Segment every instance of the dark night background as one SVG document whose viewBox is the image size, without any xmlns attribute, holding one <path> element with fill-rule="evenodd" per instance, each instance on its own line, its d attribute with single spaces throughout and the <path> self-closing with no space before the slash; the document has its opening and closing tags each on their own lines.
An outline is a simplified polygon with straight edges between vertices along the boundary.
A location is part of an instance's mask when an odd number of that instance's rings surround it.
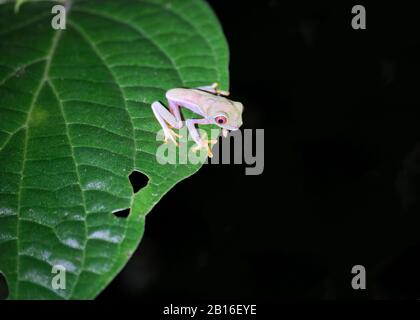
<svg viewBox="0 0 420 320">
<path fill-rule="evenodd" d="M 255 1 L 251 3 L 219 0 L 210 2 L 221 22 L 230 46 L 231 54 L 230 70 L 232 99 L 242 101 L 245 107 L 243 128 L 265 128 L 265 169 L 261 176 L 245 176 L 244 165 L 206 165 L 196 174 L 180 183 L 166 195 L 147 217 L 145 235 L 135 255 L 98 299 L 252 298 L 367 299 L 420 297 L 420 190 L 420 36 L 419 11 L 412 1 L 387 2 L 305 1 Z M 352 267 L 358 264 L 365 266 L 367 274 L 367 290 L 353 290 L 350 284 Z M 364 4 L 367 12 L 367 30 L 351 29 L 351 7 Z"/>
</svg>

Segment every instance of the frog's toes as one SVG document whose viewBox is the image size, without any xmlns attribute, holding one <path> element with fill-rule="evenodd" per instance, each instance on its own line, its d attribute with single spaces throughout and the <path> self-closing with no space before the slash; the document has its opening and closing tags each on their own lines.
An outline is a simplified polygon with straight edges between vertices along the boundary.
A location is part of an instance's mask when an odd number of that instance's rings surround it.
<svg viewBox="0 0 420 320">
<path fill-rule="evenodd" d="M 179 134 L 178 134 L 172 130 L 171 133 L 172 135 L 180 139 L 184 137 L 183 136 Z"/>
<path fill-rule="evenodd" d="M 181 136 L 173 131 L 174 130 L 168 129 L 170 130 L 165 130 L 164 135 L 164 141 L 163 141 L 165 144 L 168 143 L 169 140 L 173 142 L 176 146 L 179 146 L 179 144 L 176 140 L 177 136 L 178 138 L 182 138 L 182 136 Z"/>
<path fill-rule="evenodd" d="M 197 146 L 193 146 L 191 150 L 196 153 L 198 150 L 203 149 L 207 149 L 207 153 L 208 157 L 212 158 L 213 156 L 213 154 L 210 147 L 208 145 L 207 147 L 205 146 L 195 145 Z"/>
<path fill-rule="evenodd" d="M 172 138 L 165 137 L 163 141 L 164 144 L 167 144 L 169 140 L 173 142 L 176 146 L 179 146 L 179 143 L 175 140 Z"/>
<path fill-rule="evenodd" d="M 228 96 L 230 95 L 230 92 L 228 91 L 226 91 L 218 89 L 219 85 L 219 83 L 218 82 L 214 82 L 211 86 L 217 95 Z"/>
<path fill-rule="evenodd" d="M 216 144 L 217 142 L 218 141 L 213 139 L 211 140 L 203 140 L 201 144 L 197 144 L 194 146 L 193 146 L 191 150 L 194 152 L 196 152 L 201 149 L 206 149 L 208 157 L 212 158 L 213 156 L 212 150 L 211 149 L 212 145 Z"/>
<path fill-rule="evenodd" d="M 210 139 L 212 140 L 209 140 L 206 142 L 211 144 L 209 145 L 213 145 L 217 143 L 219 141 L 216 139 Z"/>
</svg>

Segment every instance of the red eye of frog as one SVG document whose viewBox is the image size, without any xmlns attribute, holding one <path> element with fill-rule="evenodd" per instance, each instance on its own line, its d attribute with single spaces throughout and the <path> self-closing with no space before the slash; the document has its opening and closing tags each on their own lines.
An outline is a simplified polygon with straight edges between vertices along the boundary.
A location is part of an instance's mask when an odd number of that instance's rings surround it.
<svg viewBox="0 0 420 320">
<path fill-rule="evenodd" d="M 215 117 L 215 122 L 220 125 L 226 124 L 227 120 L 228 119 L 224 116 L 219 116 Z"/>
</svg>

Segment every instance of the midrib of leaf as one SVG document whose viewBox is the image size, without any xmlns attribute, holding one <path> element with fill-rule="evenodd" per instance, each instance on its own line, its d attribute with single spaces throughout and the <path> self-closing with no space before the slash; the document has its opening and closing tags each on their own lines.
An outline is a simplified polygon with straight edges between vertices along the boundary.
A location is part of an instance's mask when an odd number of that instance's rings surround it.
<svg viewBox="0 0 420 320">
<path fill-rule="evenodd" d="M 19 270 L 20 258 L 20 231 L 21 199 L 22 185 L 24 176 L 26 159 L 27 159 L 27 148 L 29 132 L 29 127 L 28 125 L 31 119 L 31 115 L 36 102 L 38 98 L 43 86 L 48 80 L 48 75 L 51 64 L 52 59 L 58 44 L 60 38 L 62 34 L 62 30 L 58 30 L 60 31 L 55 32 L 51 42 L 51 46 L 45 58 L 46 61 L 43 75 L 37 88 L 35 92 L 28 111 L 27 116 L 25 123 L 22 127 L 25 132 L 24 143 L 23 156 L 20 182 L 19 184 L 17 216 L 16 228 L 17 240 L 17 246 L 16 271 L 17 275 L 16 286 L 15 292 L 17 297 L 19 297 L 19 285 L 21 281 L 19 276 L 20 274 Z"/>
<path fill-rule="evenodd" d="M 112 70 L 107 64 L 105 60 L 99 50 L 95 44 L 82 29 L 75 22 L 68 18 L 70 16 L 67 16 L 68 20 L 68 25 L 73 27 L 73 29 L 77 31 L 91 48 L 96 55 L 101 61 L 106 68 L 112 76 L 121 94 L 123 99 L 124 107 L 129 116 L 131 127 L 132 137 L 134 145 L 133 164 L 133 169 L 135 166 L 135 151 L 137 148 L 137 142 L 134 136 L 134 125 L 128 110 L 126 100 L 124 93 L 119 84 L 116 76 Z M 83 252 L 82 261 L 79 274 L 78 274 L 73 287 L 68 297 L 72 297 L 75 289 L 76 289 L 81 272 L 82 273 L 85 266 L 85 258 L 86 254 L 84 249 Z M 58 94 L 54 88 L 58 101 L 64 117 L 64 110 Z M 83 189 L 81 189 L 83 195 L 84 207 L 87 216 L 88 213 L 86 207 L 86 202 Z M 132 193 L 130 201 L 130 210 L 133 204 L 134 199 L 134 195 Z M 85 222 L 86 232 L 86 239 L 85 248 L 88 241 L 88 231 Z M 74 155 L 73 146 L 71 146 L 76 167 L 77 167 L 76 161 Z M 118 245 L 118 251 L 122 250 L 121 249 L 121 245 L 122 241 Z M 126 234 L 126 227 L 124 230 L 124 239 Z M 78 172 L 78 178 L 80 182 L 80 176 Z M 66 129 L 67 127 L 67 120 L 66 123 Z M 67 131 L 68 134 L 68 128 Z M 127 223 L 127 221 L 124 222 Z"/>
<path fill-rule="evenodd" d="M 62 31 L 60 30 L 54 35 L 53 44 L 47 56 L 48 63 L 45 69 L 44 75 L 30 108 L 32 110 L 35 102 L 44 84 L 47 82 L 49 83 L 59 104 L 62 115 L 64 119 L 66 129 L 66 133 L 72 153 L 72 157 L 75 165 L 79 184 L 81 180 L 77 162 L 74 154 L 74 150 L 68 130 L 68 126 L 63 106 L 59 95 L 52 81 L 48 77 L 49 68 Z M 119 24 L 129 27 L 137 32 L 155 46 L 158 50 L 164 54 L 166 58 L 170 61 L 178 77 L 180 83 L 184 83 L 178 69 L 179 69 L 174 61 L 163 48 L 149 37 L 145 31 L 128 23 L 102 13 L 93 12 L 89 10 L 84 10 L 73 8 L 71 10 L 107 19 Z M 127 99 L 120 85 L 117 80 L 117 77 L 108 65 L 99 49 L 96 47 L 95 43 L 74 20 L 70 19 L 69 10 L 67 12 L 67 25 L 71 27 L 78 32 L 95 53 L 112 76 L 123 98 L 125 109 L 129 112 L 127 108 L 126 101 Z M 85 252 L 86 243 L 89 241 L 86 223 L 84 223 L 85 228 L 86 240 L 83 247 L 81 265 L 73 286 L 68 297 L 72 297 L 75 289 L 76 289 L 80 275 L 84 271 L 86 253 Z M 80 188 L 83 200 L 83 205 L 86 217 L 88 214 L 85 196 L 83 188 Z M 132 126 L 133 139 L 135 150 L 138 150 L 136 140 L 134 137 L 134 125 L 129 115 L 130 122 Z M 132 195 L 130 201 L 130 207 L 132 208 L 134 199 L 134 195 Z M 18 277 L 16 294 L 18 295 L 19 282 L 19 271 L 18 273 Z M 135 153 L 133 156 L 133 169 L 135 166 Z M 117 246 L 121 247 L 122 241 Z M 26 156 L 26 146 L 25 148 L 25 158 Z M 177 166 L 175 163 L 175 170 Z M 165 178 L 169 179 L 169 176 Z M 124 233 L 126 233 L 126 228 Z"/>
</svg>

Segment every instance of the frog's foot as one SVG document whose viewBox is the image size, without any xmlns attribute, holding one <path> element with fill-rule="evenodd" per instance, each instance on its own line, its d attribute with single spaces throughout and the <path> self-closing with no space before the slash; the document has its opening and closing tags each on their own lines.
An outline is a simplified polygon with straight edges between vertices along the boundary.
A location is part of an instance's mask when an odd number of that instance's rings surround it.
<svg viewBox="0 0 420 320">
<path fill-rule="evenodd" d="M 212 158 L 213 156 L 211 149 L 212 146 L 217 143 L 217 140 L 213 140 L 203 140 L 201 144 L 197 144 L 194 146 L 193 146 L 191 150 L 194 152 L 196 152 L 201 149 L 207 149 L 207 154 L 209 158 Z"/>
<path fill-rule="evenodd" d="M 167 129 L 165 130 L 164 131 L 165 136 L 164 138 L 164 142 L 165 144 L 168 143 L 168 140 L 172 141 L 176 146 L 179 146 L 179 144 L 176 140 L 176 138 L 182 138 L 182 135 L 180 135 L 176 133 L 171 129 Z"/>
<path fill-rule="evenodd" d="M 219 83 L 218 82 L 214 82 L 211 86 L 217 95 L 228 96 L 230 95 L 230 92 L 228 91 L 220 90 L 218 89 L 219 85 Z"/>
</svg>

